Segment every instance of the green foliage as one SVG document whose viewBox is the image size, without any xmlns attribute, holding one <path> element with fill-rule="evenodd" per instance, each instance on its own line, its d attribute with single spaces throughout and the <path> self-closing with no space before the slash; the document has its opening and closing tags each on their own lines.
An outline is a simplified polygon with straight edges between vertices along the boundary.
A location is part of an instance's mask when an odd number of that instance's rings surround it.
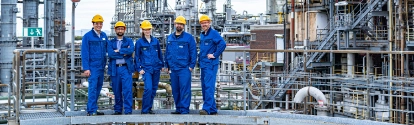
<svg viewBox="0 0 414 125">
<path fill-rule="evenodd" d="M 82 36 L 75 36 L 75 38 L 73 39 L 78 40 L 82 40 Z"/>
</svg>

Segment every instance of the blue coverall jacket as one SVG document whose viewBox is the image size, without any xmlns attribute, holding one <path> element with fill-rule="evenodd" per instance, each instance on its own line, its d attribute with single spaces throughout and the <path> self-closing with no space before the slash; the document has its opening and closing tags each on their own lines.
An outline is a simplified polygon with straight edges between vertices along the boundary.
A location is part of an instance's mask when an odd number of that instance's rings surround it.
<svg viewBox="0 0 414 125">
<path fill-rule="evenodd" d="M 138 39 L 135 45 L 135 55 L 136 71 L 140 72 L 142 68 L 145 72 L 151 72 L 157 70 L 162 70 L 160 69 L 164 66 L 164 62 L 158 39 L 152 36 L 151 35 L 151 40 L 150 44 L 145 38 Z"/>
<path fill-rule="evenodd" d="M 192 35 L 186 32 L 182 32 L 181 36 L 176 37 L 175 32 L 168 36 L 167 41 L 167 45 L 165 57 L 166 68 L 168 68 L 172 70 L 186 69 L 190 68 L 194 69 L 196 62 L 196 54 L 197 52 L 196 47 L 196 43 Z"/>
<path fill-rule="evenodd" d="M 117 49 L 117 41 L 119 41 L 115 38 L 108 42 L 108 54 L 110 61 L 109 59 L 108 70 L 108 75 L 112 76 L 116 76 L 117 75 L 115 71 L 116 71 L 116 59 L 125 59 L 129 73 L 131 74 L 135 71 L 135 67 L 133 61 L 132 53 L 134 52 L 134 44 L 131 38 L 123 37 L 123 42 L 119 51 L 120 52 L 115 52 L 113 51 Z M 126 55 L 126 56 L 123 55 L 127 54 Z"/>
<path fill-rule="evenodd" d="M 106 64 L 107 60 L 106 55 L 107 43 L 108 39 L 106 34 L 104 32 L 100 32 L 99 37 L 93 28 L 92 30 L 88 32 L 83 36 L 82 41 L 81 51 L 82 65 L 83 70 L 90 70 L 90 75 L 88 79 L 89 86 L 88 89 L 88 93 L 87 112 L 90 114 L 96 113 L 96 112 L 98 108 L 97 103 L 103 83 L 104 71 Z"/>
<path fill-rule="evenodd" d="M 226 44 L 224 40 L 217 31 L 211 28 L 208 29 L 208 30 L 201 33 L 200 36 L 200 51 L 198 57 L 199 64 L 201 69 L 201 78 L 200 76 L 202 86 L 203 104 L 203 108 L 201 109 L 205 110 L 208 114 L 216 114 L 217 112 L 216 103 L 214 97 L 216 81 L 216 75 L 218 70 L 218 66 L 220 57 L 219 57 L 225 49 L 226 48 Z M 214 54 L 212 55 L 216 58 L 208 58 L 207 54 Z"/>
<path fill-rule="evenodd" d="M 107 59 L 106 54 L 106 47 L 108 39 L 106 33 L 102 32 L 100 33 L 100 37 L 98 37 L 98 36 L 94 30 L 93 28 L 92 30 L 86 33 L 82 38 L 81 54 L 82 62 L 82 66 L 83 70 L 89 70 L 92 68 L 96 68 L 103 69 L 105 68 Z"/>
<path fill-rule="evenodd" d="M 217 31 L 211 28 L 209 28 L 207 32 L 202 32 L 200 35 L 200 51 L 198 55 L 198 61 L 201 69 L 202 68 L 212 68 L 212 66 L 220 64 L 219 63 L 219 57 L 225 49 L 226 48 L 226 44 L 224 40 Z M 215 58 L 213 59 L 208 59 L 207 55 L 212 53 Z"/>
</svg>

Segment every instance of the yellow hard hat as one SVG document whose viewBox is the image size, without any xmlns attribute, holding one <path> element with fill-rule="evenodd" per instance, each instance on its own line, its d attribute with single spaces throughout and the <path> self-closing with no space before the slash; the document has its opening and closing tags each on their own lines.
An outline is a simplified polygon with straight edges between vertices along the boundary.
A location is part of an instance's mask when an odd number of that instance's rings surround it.
<svg viewBox="0 0 414 125">
<path fill-rule="evenodd" d="M 200 24 L 202 21 L 211 21 L 211 20 L 208 16 L 203 14 L 203 15 L 200 16 L 199 20 Z"/>
<path fill-rule="evenodd" d="M 177 23 L 184 24 L 185 26 L 186 22 L 186 19 L 182 16 L 178 16 L 174 22 Z"/>
<path fill-rule="evenodd" d="M 92 23 L 99 22 L 104 22 L 103 17 L 100 15 L 99 14 L 95 15 L 92 19 Z"/>
<path fill-rule="evenodd" d="M 141 24 L 140 28 L 145 29 L 152 29 L 152 25 L 151 24 L 148 20 L 144 20 Z"/>
<path fill-rule="evenodd" d="M 117 21 L 114 27 L 114 28 L 121 27 L 125 27 L 126 29 L 126 26 L 124 22 L 120 21 L 118 21 L 118 23 Z"/>
</svg>

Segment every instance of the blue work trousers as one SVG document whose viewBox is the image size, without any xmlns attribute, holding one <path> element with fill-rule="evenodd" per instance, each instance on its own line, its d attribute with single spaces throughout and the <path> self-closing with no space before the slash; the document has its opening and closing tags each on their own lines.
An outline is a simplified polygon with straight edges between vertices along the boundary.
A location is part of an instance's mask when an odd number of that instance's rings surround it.
<svg viewBox="0 0 414 125">
<path fill-rule="evenodd" d="M 175 70 L 171 70 L 170 78 L 171 82 L 172 92 L 175 103 L 176 111 L 182 114 L 187 114 L 189 113 L 189 109 L 191 98 L 191 71 L 187 68 L 183 68 L 185 69 Z"/>
<path fill-rule="evenodd" d="M 122 113 L 122 109 L 124 109 L 124 113 L 127 114 L 133 113 L 132 112 L 132 104 L 133 100 L 132 95 L 132 75 L 133 74 L 129 73 L 127 66 L 117 66 L 116 69 L 116 76 L 111 76 L 112 84 L 112 89 L 115 96 L 115 100 L 114 111 L 120 113 Z"/>
<path fill-rule="evenodd" d="M 88 98 L 87 107 L 87 111 L 89 114 L 96 113 L 98 109 L 97 103 L 103 84 L 104 74 L 104 70 L 102 69 L 97 69 L 94 68 L 90 69 L 90 76 L 88 79 Z"/>
<path fill-rule="evenodd" d="M 218 69 L 218 65 L 212 65 L 201 69 L 201 78 L 202 90 L 203 102 L 203 107 L 202 109 L 206 111 L 210 114 L 215 113 L 217 113 L 216 102 L 214 97 L 215 91 L 216 80 L 216 76 Z"/>
<path fill-rule="evenodd" d="M 158 84 L 160 79 L 160 70 L 155 70 L 151 73 L 152 72 L 146 72 L 143 74 L 144 88 L 144 92 L 142 102 L 142 113 L 149 113 L 150 110 L 152 110 L 153 102 L 156 95 L 156 92 L 158 88 Z"/>
</svg>

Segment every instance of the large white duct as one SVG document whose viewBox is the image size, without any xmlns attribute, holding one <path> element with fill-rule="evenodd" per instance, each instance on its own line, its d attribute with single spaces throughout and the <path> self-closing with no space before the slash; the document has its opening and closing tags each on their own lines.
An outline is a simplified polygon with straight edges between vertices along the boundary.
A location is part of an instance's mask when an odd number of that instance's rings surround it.
<svg viewBox="0 0 414 125">
<path fill-rule="evenodd" d="M 102 88 L 100 92 L 101 97 L 102 96 L 114 98 L 113 94 L 109 92 L 109 89 L 107 88 Z M 88 87 L 89 83 L 87 82 L 83 82 L 82 85 L 86 87 Z"/>
<path fill-rule="evenodd" d="M 309 95 L 313 97 L 318 101 L 322 101 L 324 105 L 328 103 L 327 102 L 326 98 L 322 92 L 318 89 L 314 87 L 308 86 L 303 88 L 298 91 L 294 98 L 294 102 L 297 103 L 301 103 L 305 97 L 309 96 Z"/>
</svg>

